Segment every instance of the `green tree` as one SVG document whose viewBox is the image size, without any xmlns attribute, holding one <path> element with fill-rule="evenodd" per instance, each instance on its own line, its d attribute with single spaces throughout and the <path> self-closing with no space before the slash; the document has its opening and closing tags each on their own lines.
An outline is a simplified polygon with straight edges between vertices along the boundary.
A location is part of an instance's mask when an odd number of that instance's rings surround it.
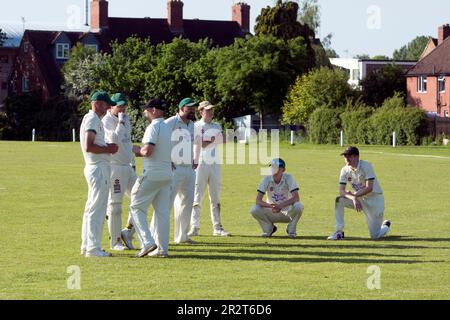
<svg viewBox="0 0 450 320">
<path fill-rule="evenodd" d="M 367 75 L 366 78 L 361 81 L 362 93 L 363 99 L 365 103 L 371 106 L 381 106 L 385 100 L 390 97 L 396 92 L 406 95 L 406 80 L 403 68 L 394 64 L 388 64 L 382 68 Z"/>
<path fill-rule="evenodd" d="M 7 39 L 6 33 L 3 32 L 1 28 L 0 29 L 0 47 L 3 46 L 4 43 Z"/>
<path fill-rule="evenodd" d="M 300 36 L 306 41 L 314 37 L 314 31 L 308 25 L 300 23 L 297 18 L 298 18 L 299 5 L 295 2 L 291 1 L 285 2 L 278 0 L 276 5 L 273 7 L 267 7 L 262 9 L 261 13 L 256 20 L 255 32 L 256 36 L 263 35 L 269 35 L 286 40 L 296 38 Z"/>
<path fill-rule="evenodd" d="M 308 71 L 310 67 L 306 46 L 300 39 L 293 39 L 286 41 L 269 36 L 257 36 L 246 40 L 238 38 L 232 46 L 220 49 L 217 56 L 216 74 L 217 78 L 216 82 L 217 92 L 221 98 L 220 105 L 243 106 L 248 106 L 260 114 L 261 122 L 259 126 L 263 127 L 262 119 L 265 114 L 278 114 L 288 89 L 298 75 Z"/>
<path fill-rule="evenodd" d="M 146 76 L 146 81 L 147 87 L 145 91 L 146 98 L 153 96 L 159 96 L 165 99 L 167 103 L 171 106 L 171 113 L 174 113 L 179 102 L 183 98 L 191 96 L 194 92 L 193 83 L 188 75 L 189 75 L 190 66 L 194 64 L 203 57 L 206 56 L 211 46 L 210 40 L 203 40 L 195 43 L 185 39 L 175 38 L 171 43 L 165 44 L 160 44 L 156 47 L 155 58 L 155 65 L 151 68 Z"/>
<path fill-rule="evenodd" d="M 69 98 L 81 101 L 95 89 L 100 89 L 100 84 L 102 76 L 102 70 L 104 62 L 107 56 L 103 54 L 97 53 L 93 50 L 86 47 L 80 43 L 79 43 L 71 49 L 70 59 L 67 61 L 62 69 L 63 79 L 63 83 L 65 91 L 65 95 Z"/>
<path fill-rule="evenodd" d="M 424 36 L 418 36 L 406 45 L 401 47 L 400 49 L 394 51 L 393 56 L 393 60 L 419 60 L 427 45 L 430 37 Z"/>
<path fill-rule="evenodd" d="M 387 56 L 383 55 L 376 55 L 371 58 L 373 60 L 389 60 L 391 59 Z"/>
<path fill-rule="evenodd" d="M 348 98 L 353 96 L 354 92 L 348 83 L 348 77 L 346 73 L 338 68 L 334 69 L 324 67 L 314 70 L 297 78 L 295 85 L 290 90 L 285 101 L 282 109 L 283 113 L 282 123 L 291 125 L 298 124 L 307 124 L 312 113 L 319 107 L 338 108 L 345 104 Z"/>
<path fill-rule="evenodd" d="M 355 55 L 354 58 L 354 59 L 365 60 L 370 59 L 370 56 L 367 54 L 357 54 L 359 55 Z"/>
</svg>

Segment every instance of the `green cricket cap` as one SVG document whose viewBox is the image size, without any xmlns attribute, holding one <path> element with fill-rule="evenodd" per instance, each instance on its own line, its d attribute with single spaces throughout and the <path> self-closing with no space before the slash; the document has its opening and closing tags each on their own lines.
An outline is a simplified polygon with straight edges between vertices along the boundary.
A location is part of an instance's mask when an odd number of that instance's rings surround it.
<svg viewBox="0 0 450 320">
<path fill-rule="evenodd" d="M 120 93 L 115 93 L 111 98 L 112 101 L 116 103 L 117 106 L 123 106 L 128 104 L 128 100 L 126 96 L 124 94 Z"/>
<path fill-rule="evenodd" d="M 90 98 L 90 100 L 91 102 L 96 101 L 103 101 L 107 103 L 111 106 L 115 106 L 117 102 L 113 102 L 110 98 L 108 94 L 104 91 L 96 91 L 94 92 L 93 92 Z"/>
<path fill-rule="evenodd" d="M 179 109 L 181 109 L 181 108 L 186 106 L 189 107 L 194 107 L 198 105 L 199 104 L 192 99 L 190 98 L 184 98 L 179 104 Z"/>
</svg>

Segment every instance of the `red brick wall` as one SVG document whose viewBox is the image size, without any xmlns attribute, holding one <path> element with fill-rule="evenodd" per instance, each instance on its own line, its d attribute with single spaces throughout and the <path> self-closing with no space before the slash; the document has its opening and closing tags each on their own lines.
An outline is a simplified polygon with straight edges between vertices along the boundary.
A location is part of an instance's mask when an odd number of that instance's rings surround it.
<svg viewBox="0 0 450 320">
<path fill-rule="evenodd" d="M 250 28 L 250 6 L 244 3 L 237 3 L 232 6 L 232 20 L 237 22 L 241 27 L 241 29 L 245 32 L 249 32 Z"/>
<path fill-rule="evenodd" d="M 172 32 L 179 33 L 183 32 L 183 9 L 184 3 L 180 0 L 172 0 L 168 2 L 168 21 L 170 28 Z"/>
<path fill-rule="evenodd" d="M 28 48 L 28 52 L 25 52 L 23 46 L 27 39 L 24 37 L 21 44 L 14 69 L 11 81 L 14 81 L 17 92 L 15 93 L 19 94 L 23 93 L 22 82 L 23 77 L 27 76 L 29 80 L 29 93 L 34 93 L 39 95 L 45 100 L 49 100 L 49 95 L 48 88 L 38 64 L 35 52 L 33 46 L 29 42 Z"/>
<path fill-rule="evenodd" d="M 437 99 L 437 88 L 438 84 L 437 77 L 427 76 L 427 93 L 419 93 L 417 89 L 418 81 L 418 77 L 407 77 L 407 100 L 408 104 L 422 108 L 425 112 L 436 112 L 439 116 L 444 117 L 446 110 L 450 115 L 450 77 L 446 77 L 445 92 L 439 93 L 440 103 L 440 108 L 438 108 Z"/>
</svg>

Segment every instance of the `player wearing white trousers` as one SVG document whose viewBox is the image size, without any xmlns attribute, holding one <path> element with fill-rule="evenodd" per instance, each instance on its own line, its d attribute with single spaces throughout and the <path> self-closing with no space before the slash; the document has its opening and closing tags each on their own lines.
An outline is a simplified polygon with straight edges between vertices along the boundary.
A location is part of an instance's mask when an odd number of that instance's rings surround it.
<svg viewBox="0 0 450 320">
<path fill-rule="evenodd" d="M 275 223 L 288 223 L 287 229 L 287 233 L 292 235 L 296 234 L 297 225 L 302 215 L 304 208 L 301 203 L 298 202 L 293 204 L 289 211 L 283 212 L 278 213 L 280 214 L 274 214 L 271 208 L 265 208 L 259 205 L 254 205 L 251 210 L 252 215 L 258 222 L 263 230 L 264 234 L 269 234 L 273 231 L 273 227 Z"/>
<path fill-rule="evenodd" d="M 341 170 L 339 181 L 339 197 L 336 198 L 335 205 L 336 232 L 327 238 L 330 240 L 344 240 L 344 208 L 350 208 L 354 209 L 358 212 L 363 212 L 368 226 L 371 239 L 378 239 L 383 237 L 390 231 L 391 221 L 387 220 L 383 221 L 385 206 L 383 192 L 373 169 L 372 164 L 359 158 L 359 150 L 355 147 L 349 147 L 340 155 L 344 156 L 346 165 Z M 346 191 L 346 185 L 351 184 L 352 191 Z"/>
<path fill-rule="evenodd" d="M 151 123 L 146 130 L 142 142 L 144 146 L 139 150 L 139 155 L 143 157 L 143 174 L 137 181 L 133 187 L 131 198 L 131 212 L 138 236 L 142 246 L 140 251 L 136 257 L 152 256 L 168 257 L 170 225 L 170 188 L 173 176 L 172 172 L 171 153 L 172 149 L 171 142 L 171 135 L 172 131 L 170 127 L 166 125 L 162 117 L 166 108 L 165 102 L 160 99 L 156 98 L 150 100 L 146 105 L 142 106 L 145 116 Z M 154 214 L 152 220 L 152 228 L 150 229 L 147 222 L 147 214 L 150 204 L 154 209 Z"/>
<path fill-rule="evenodd" d="M 209 191 L 210 209 L 211 219 L 214 230 L 221 230 L 222 228 L 220 213 L 220 200 L 221 178 L 221 168 L 219 164 L 208 164 L 200 163 L 196 171 L 196 179 L 194 197 L 193 208 L 191 220 L 191 227 L 196 228 L 200 228 L 201 207 L 204 193 L 207 186 Z"/>
<path fill-rule="evenodd" d="M 121 93 L 116 93 L 110 99 L 117 104 L 109 110 L 102 120 L 105 130 L 105 138 L 106 142 L 115 143 L 119 146 L 119 151 L 111 157 L 110 161 L 111 167 L 111 186 L 107 212 L 109 233 L 110 233 L 110 243 L 111 249 L 115 250 L 134 249 L 132 242 L 132 236 L 134 232 L 133 223 L 130 213 L 128 217 L 127 229 L 122 230 L 122 210 L 123 200 L 125 193 L 130 198 L 131 190 L 137 178 L 135 171 L 135 162 L 134 153 L 141 149 L 137 146 L 133 146 L 131 139 L 132 126 L 129 117 L 125 114 L 129 100 Z M 123 238 L 125 246 L 121 243 Z"/>
<path fill-rule="evenodd" d="M 362 210 L 365 216 L 366 221 L 369 229 L 370 235 L 372 239 L 377 239 L 383 237 L 389 230 L 389 226 L 383 225 L 384 209 L 385 209 L 384 202 L 384 197 L 382 194 L 378 194 L 362 198 L 359 199 L 362 205 Z M 354 205 L 352 200 L 342 197 L 337 197 L 335 207 L 336 230 L 344 231 L 344 208 L 349 208 L 354 209 Z"/>
<path fill-rule="evenodd" d="M 109 181 L 110 173 L 110 167 L 108 163 L 102 163 L 94 165 L 86 165 L 84 169 L 84 174 L 88 187 L 88 196 L 83 217 L 82 228 L 82 237 L 81 252 L 90 252 L 101 249 L 101 239 L 107 207 L 110 183 Z"/>
<path fill-rule="evenodd" d="M 189 234 L 191 236 L 198 235 L 200 227 L 200 220 L 203 197 L 206 187 L 208 187 L 210 206 L 210 212 L 213 229 L 213 236 L 229 236 L 230 234 L 223 229 L 221 222 L 221 209 L 220 202 L 221 180 L 221 157 L 220 146 L 223 142 L 223 131 L 220 124 L 213 122 L 214 112 L 214 106 L 208 101 L 202 101 L 199 106 L 198 109 L 202 118 L 195 123 L 194 156 L 195 162 L 199 164 L 196 171 L 196 178 L 192 216 L 190 221 L 191 227 Z"/>
<path fill-rule="evenodd" d="M 286 173 L 286 164 L 283 159 L 277 158 L 272 160 L 271 164 L 272 170 L 272 175 L 263 177 L 257 191 L 256 204 L 251 208 L 250 212 L 260 225 L 263 232 L 262 237 L 270 237 L 278 230 L 274 223 L 288 223 L 286 230 L 287 235 L 291 238 L 297 238 L 297 225 L 302 215 L 304 208 L 300 201 L 299 188 L 297 183 L 291 174 Z M 266 194 L 267 201 L 262 200 Z"/>
<path fill-rule="evenodd" d="M 80 143 L 85 163 L 84 174 L 88 187 L 88 195 L 83 216 L 82 227 L 82 235 L 81 254 L 87 257 L 107 257 L 111 255 L 101 250 L 101 243 L 103 227 L 106 214 L 109 193 L 110 181 L 110 155 L 118 152 L 118 146 L 115 144 L 107 144 L 105 141 L 105 133 L 101 119 L 112 105 L 116 105 L 110 99 L 106 92 L 96 91 L 91 96 L 91 110 L 83 118 L 80 128 Z"/>
<path fill-rule="evenodd" d="M 171 156 L 173 172 L 173 179 L 171 187 L 171 192 L 170 203 L 174 210 L 174 243 L 193 243 L 188 235 L 194 198 L 195 180 L 197 164 L 194 164 L 193 155 L 194 129 L 194 123 L 192 120 L 195 116 L 195 110 L 197 103 L 190 98 L 185 98 L 178 105 L 179 111 L 176 115 L 164 121 L 170 129 L 172 133 L 171 140 L 172 151 Z M 153 233 L 154 227 L 153 220 L 150 227 Z"/>
</svg>

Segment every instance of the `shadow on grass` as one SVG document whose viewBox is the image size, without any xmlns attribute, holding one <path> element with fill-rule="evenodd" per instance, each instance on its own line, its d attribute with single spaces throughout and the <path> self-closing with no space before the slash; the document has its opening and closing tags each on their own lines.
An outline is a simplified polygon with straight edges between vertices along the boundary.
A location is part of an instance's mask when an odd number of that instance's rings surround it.
<svg viewBox="0 0 450 320">
<path fill-rule="evenodd" d="M 415 258 L 422 257 L 419 255 L 409 255 L 387 254 L 376 253 L 366 252 L 330 252 L 332 251 L 324 252 L 298 251 L 291 250 L 287 251 L 273 249 L 269 250 L 248 249 L 228 250 L 213 250 L 206 248 L 200 248 L 193 246 L 189 248 L 179 248 L 175 247 L 170 250 L 173 252 L 195 252 L 230 254 L 249 254 L 272 255 L 314 255 L 328 257 L 357 257 L 366 256 L 386 258 L 388 257 L 407 258 Z"/>
<path fill-rule="evenodd" d="M 282 262 L 300 263 L 302 262 L 311 263 L 337 263 L 360 264 L 414 264 L 430 262 L 435 263 L 446 263 L 446 261 L 430 261 L 408 260 L 367 259 L 347 258 L 324 258 L 302 257 L 284 257 L 282 256 L 278 257 L 256 256 L 253 257 L 245 256 L 211 255 L 201 255 L 197 254 L 183 255 L 176 255 L 172 254 L 170 259 L 185 259 L 208 260 L 229 260 L 252 261 Z"/>
</svg>

